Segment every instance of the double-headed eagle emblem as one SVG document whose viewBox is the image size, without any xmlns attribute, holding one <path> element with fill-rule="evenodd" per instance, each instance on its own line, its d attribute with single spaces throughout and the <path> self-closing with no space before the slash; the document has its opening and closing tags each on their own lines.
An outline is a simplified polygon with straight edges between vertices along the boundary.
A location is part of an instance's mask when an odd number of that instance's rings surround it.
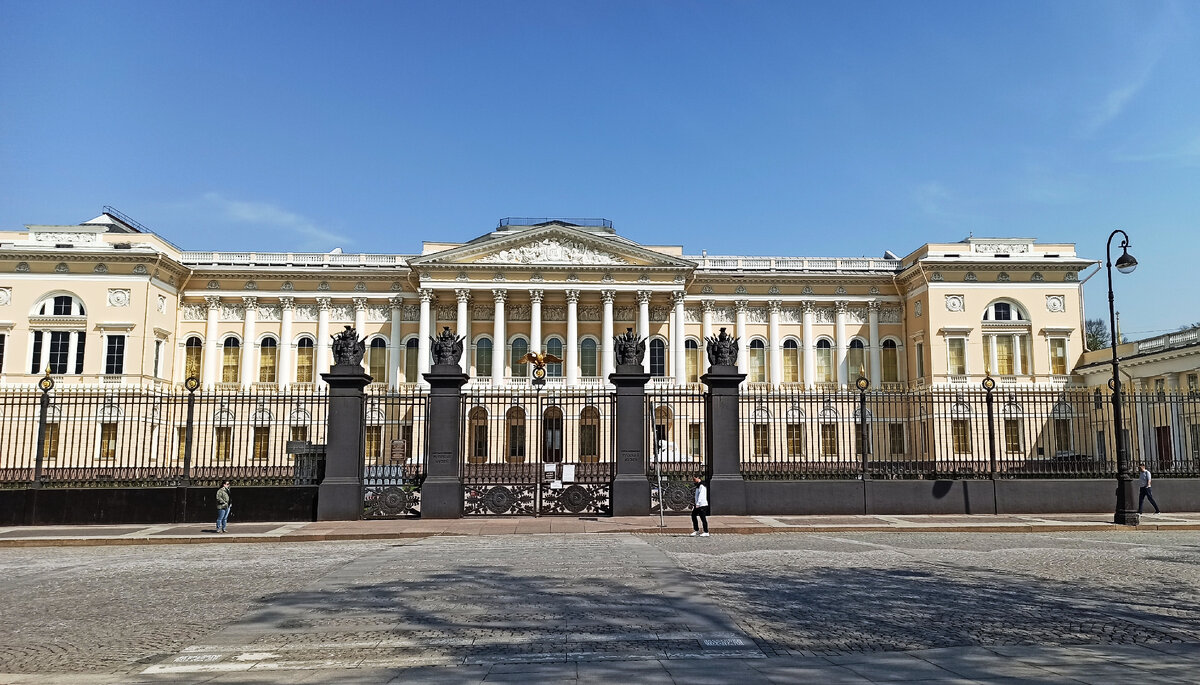
<svg viewBox="0 0 1200 685">
<path fill-rule="evenodd" d="M 536 385 L 543 385 L 545 381 L 546 372 L 545 368 L 547 364 L 554 363 L 562 363 L 564 360 L 552 354 L 536 352 L 529 352 L 518 360 L 518 363 L 528 363 L 533 365 L 533 383 Z"/>
</svg>

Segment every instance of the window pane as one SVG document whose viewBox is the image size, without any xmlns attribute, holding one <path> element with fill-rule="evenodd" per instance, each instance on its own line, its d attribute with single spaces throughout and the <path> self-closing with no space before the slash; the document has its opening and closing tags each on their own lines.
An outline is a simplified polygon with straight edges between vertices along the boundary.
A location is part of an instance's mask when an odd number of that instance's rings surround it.
<svg viewBox="0 0 1200 685">
<path fill-rule="evenodd" d="M 41 356 L 43 341 L 43 332 L 36 330 L 33 334 L 32 351 L 31 374 L 36 374 L 40 375 L 45 369 L 39 368 L 41 363 Z"/>
<path fill-rule="evenodd" d="M 1012 375 L 1015 373 L 1014 362 L 1014 350 L 1012 337 L 1008 336 L 997 336 L 995 340 L 997 367 L 997 372 L 1001 375 Z"/>
<path fill-rule="evenodd" d="M 883 346 L 881 353 L 882 375 L 882 381 L 888 383 L 894 383 L 899 382 L 898 361 L 898 350 L 894 342 L 890 341 L 886 341 Z"/>
<path fill-rule="evenodd" d="M 799 350 L 793 341 L 788 341 L 784 346 L 782 353 L 783 361 L 783 382 L 788 383 L 795 383 L 799 382 Z"/>
<path fill-rule="evenodd" d="M 380 383 L 387 381 L 387 353 L 386 343 L 383 339 L 376 338 L 371 344 L 369 351 L 368 372 L 372 377 L 373 382 Z"/>
<path fill-rule="evenodd" d="M 761 341 L 753 341 L 749 351 L 749 378 L 750 382 L 757 382 L 761 383 L 766 381 L 766 351 L 763 347 Z"/>
<path fill-rule="evenodd" d="M 816 382 L 821 383 L 828 383 L 833 382 L 832 351 L 829 347 L 818 347 L 816 350 L 816 373 L 817 377 Z"/>
<path fill-rule="evenodd" d="M 1051 362 L 1051 373 L 1055 375 L 1063 375 L 1067 374 L 1067 349 L 1066 340 L 1062 338 L 1055 338 L 1050 340 Z"/>
<path fill-rule="evenodd" d="M 309 383 L 313 382 L 314 372 L 314 348 L 312 340 L 307 338 L 299 341 L 297 348 L 297 357 L 296 382 L 303 383 Z"/>
<path fill-rule="evenodd" d="M 410 383 L 416 383 L 419 381 L 418 374 L 418 360 L 419 350 L 418 343 L 415 339 L 411 339 L 406 343 L 405 350 L 405 382 Z"/>
<path fill-rule="evenodd" d="M 492 373 L 493 347 L 491 340 L 485 338 L 478 341 L 476 345 L 475 368 L 476 375 L 480 377 L 490 377 Z"/>
<path fill-rule="evenodd" d="M 865 364 L 865 351 L 858 340 L 853 342 L 860 344 L 858 347 L 851 346 L 848 352 L 847 362 L 848 366 L 848 372 L 851 378 L 856 379 L 861 376 L 867 376 L 867 371 Z"/>
<path fill-rule="evenodd" d="M 45 439 L 43 451 L 43 458 L 48 461 L 57 459 L 59 448 L 60 423 L 56 422 L 47 422 L 46 426 Z"/>
<path fill-rule="evenodd" d="M 255 427 L 253 434 L 253 459 L 261 461 L 268 459 L 269 455 L 269 427 Z"/>
<path fill-rule="evenodd" d="M 272 383 L 276 381 L 277 377 L 277 347 L 274 340 L 270 339 L 265 339 L 260 347 L 259 370 L 259 382 L 268 383 Z"/>
<path fill-rule="evenodd" d="M 651 340 L 650 347 L 650 372 L 652 376 L 666 376 L 666 358 L 665 343 L 660 339 Z"/>
<path fill-rule="evenodd" d="M 191 377 L 200 378 L 202 371 L 202 361 L 203 347 L 199 338 L 190 337 L 185 346 L 185 355 L 184 380 Z"/>
<path fill-rule="evenodd" d="M 561 359 L 564 358 L 562 341 L 557 338 L 550 338 L 546 344 L 546 352 Z M 559 362 L 555 363 L 547 364 L 546 371 L 549 377 L 563 377 L 563 364 Z"/>
<path fill-rule="evenodd" d="M 837 456 L 839 451 L 838 447 L 837 424 L 823 424 L 820 426 L 821 444 L 821 449 L 822 455 L 829 456 Z"/>
<path fill-rule="evenodd" d="M 235 383 L 239 381 L 240 347 L 238 341 L 234 339 L 227 339 L 224 345 L 223 350 L 222 383 Z"/>
<path fill-rule="evenodd" d="M 68 374 L 68 364 L 70 333 L 57 331 L 50 334 L 49 363 L 51 373 L 56 374 Z"/>
<path fill-rule="evenodd" d="M 594 377 L 598 375 L 597 350 L 597 345 L 595 341 L 589 338 L 581 341 L 580 346 L 580 372 L 582 377 Z"/>
<path fill-rule="evenodd" d="M 382 449 L 382 426 L 376 425 L 366 426 L 364 435 L 365 441 L 364 451 L 365 463 L 373 465 L 378 465 L 380 461 Z"/>
<path fill-rule="evenodd" d="M 971 440 L 969 422 L 964 419 L 954 419 L 952 422 L 952 431 L 953 451 L 957 454 L 971 454 Z"/>
<path fill-rule="evenodd" d="M 523 338 L 519 337 L 514 339 L 511 346 L 510 367 L 512 371 L 512 376 L 517 378 L 529 376 L 529 366 L 527 362 L 518 362 L 529 352 L 528 341 Z"/>
<path fill-rule="evenodd" d="M 948 372 L 952 375 L 966 375 L 966 370 L 965 352 L 966 346 L 966 341 L 962 338 L 952 338 L 948 340 L 949 367 Z"/>
<path fill-rule="evenodd" d="M 232 427 L 225 426 L 215 428 L 214 453 L 215 461 L 227 461 L 231 458 L 232 436 Z"/>
<path fill-rule="evenodd" d="M 906 452 L 906 448 L 904 428 L 903 424 L 897 423 L 891 423 L 889 426 L 889 450 L 891 455 L 902 455 Z"/>
<path fill-rule="evenodd" d="M 787 424 L 786 433 L 788 456 L 793 457 L 801 457 L 805 456 L 804 430 L 802 424 Z"/>
<path fill-rule="evenodd" d="M 101 424 L 100 449 L 99 459 L 103 460 L 112 460 L 116 458 L 117 424 L 114 422 L 106 422 Z"/>
<path fill-rule="evenodd" d="M 109 335 L 107 338 L 107 344 L 105 356 L 105 375 L 118 375 L 123 373 L 123 367 L 125 344 L 125 336 L 121 335 Z"/>
<path fill-rule="evenodd" d="M 1021 432 L 1020 421 L 1016 419 L 1005 419 L 1004 426 L 1005 452 L 1010 453 L 1021 453 Z"/>
</svg>

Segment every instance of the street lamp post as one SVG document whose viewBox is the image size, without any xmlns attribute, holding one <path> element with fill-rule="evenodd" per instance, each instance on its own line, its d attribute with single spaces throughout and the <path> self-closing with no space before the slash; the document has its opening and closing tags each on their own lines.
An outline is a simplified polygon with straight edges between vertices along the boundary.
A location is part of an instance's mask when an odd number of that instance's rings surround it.
<svg viewBox="0 0 1200 685">
<path fill-rule="evenodd" d="M 1119 245 L 1123 252 L 1116 262 L 1117 270 L 1122 273 L 1130 273 L 1137 267 L 1137 261 L 1127 250 L 1129 243 L 1128 235 L 1120 228 L 1110 234 L 1106 247 L 1106 262 L 1112 357 L 1112 399 L 1118 475 L 1117 501 L 1114 522 L 1121 525 L 1138 525 L 1140 517 L 1134 506 L 1135 497 L 1133 476 L 1123 432 L 1121 382 L 1119 375 L 1118 345 L 1114 296 L 1112 281 L 1112 265 L 1111 250 L 1113 239 L 1119 234 L 1123 237 Z"/>
<path fill-rule="evenodd" d="M 866 401 L 866 391 L 870 385 L 870 381 L 860 371 L 860 375 L 855 384 L 859 392 L 859 438 L 861 457 L 862 478 L 864 482 L 870 479 L 870 474 L 868 466 L 869 443 L 866 428 L 867 424 Z"/>
</svg>

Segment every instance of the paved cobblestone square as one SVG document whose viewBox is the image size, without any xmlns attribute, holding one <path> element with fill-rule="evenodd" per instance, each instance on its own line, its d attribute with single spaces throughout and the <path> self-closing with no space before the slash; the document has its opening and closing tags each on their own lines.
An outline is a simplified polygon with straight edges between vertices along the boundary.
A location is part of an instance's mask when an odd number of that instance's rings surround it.
<svg viewBox="0 0 1200 685">
<path fill-rule="evenodd" d="M 309 682 L 316 671 L 380 682 L 425 674 L 430 681 L 490 682 L 525 673 L 525 682 L 621 682 L 621 668 L 635 668 L 637 682 L 728 682 L 738 674 L 736 682 L 800 682 L 819 675 L 831 683 L 936 677 L 990 683 L 1009 676 L 1031 682 L 1061 682 L 1069 675 L 1154 677 L 1159 683 L 1187 677 L 1179 664 L 1200 665 L 1200 541 L 1194 532 L 1131 532 L 1121 533 L 865 533 L 724 535 L 701 539 L 671 535 L 517 535 L 354 542 L 223 545 L 173 545 L 7 549 L 0 562 L 8 593 L 0 621 L 0 683 L 95 682 Z M 702 664 L 728 664 L 718 672 Z"/>
</svg>

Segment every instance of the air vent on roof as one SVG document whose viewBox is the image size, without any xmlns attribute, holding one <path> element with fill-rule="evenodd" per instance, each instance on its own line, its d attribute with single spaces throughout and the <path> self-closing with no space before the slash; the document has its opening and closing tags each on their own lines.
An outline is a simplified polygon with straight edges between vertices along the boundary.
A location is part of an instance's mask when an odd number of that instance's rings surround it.
<svg viewBox="0 0 1200 685">
<path fill-rule="evenodd" d="M 113 245 L 114 249 L 131 249 L 133 244 L 125 242 L 127 243 L 116 243 Z"/>
</svg>

